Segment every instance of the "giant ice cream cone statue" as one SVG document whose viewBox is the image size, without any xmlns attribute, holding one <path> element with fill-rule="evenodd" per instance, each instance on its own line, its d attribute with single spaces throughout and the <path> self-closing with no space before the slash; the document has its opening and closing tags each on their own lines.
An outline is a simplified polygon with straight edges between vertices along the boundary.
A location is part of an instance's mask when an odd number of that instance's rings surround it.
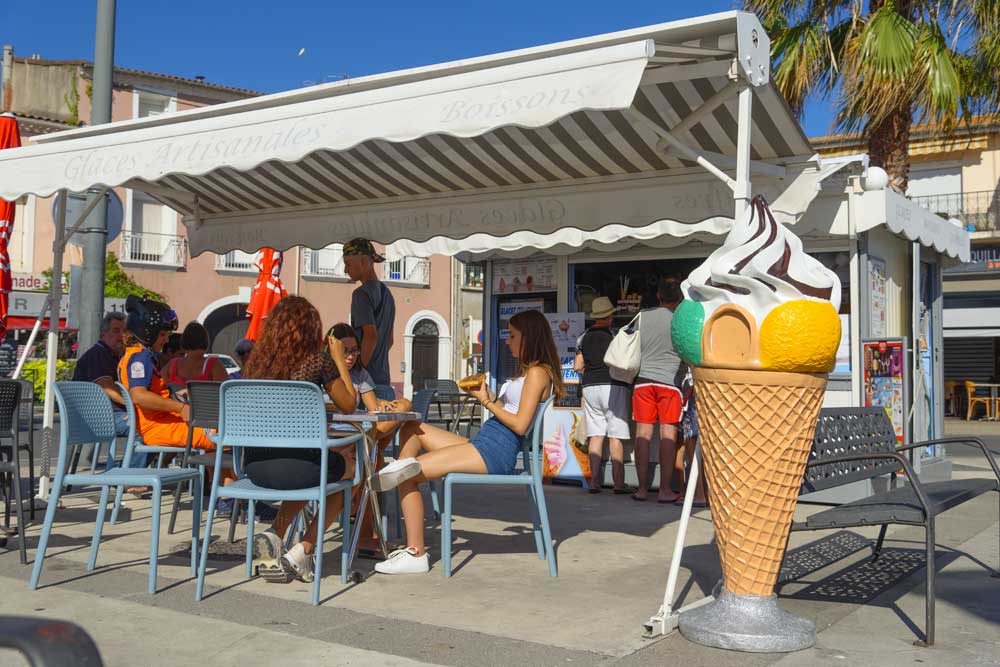
<svg viewBox="0 0 1000 667">
<path fill-rule="evenodd" d="M 834 273 L 803 252 L 800 240 L 773 219 L 763 199 L 756 197 L 742 220 L 738 220 L 722 246 L 682 284 L 685 297 L 673 316 L 672 337 L 676 350 L 693 368 L 699 423 L 712 516 L 725 579 L 718 600 L 681 616 L 680 629 L 685 636 L 702 644 L 753 651 L 784 651 L 810 647 L 816 639 L 813 623 L 778 609 L 773 593 L 825 389 L 827 373 L 832 370 L 840 337 L 840 282 Z"/>
</svg>

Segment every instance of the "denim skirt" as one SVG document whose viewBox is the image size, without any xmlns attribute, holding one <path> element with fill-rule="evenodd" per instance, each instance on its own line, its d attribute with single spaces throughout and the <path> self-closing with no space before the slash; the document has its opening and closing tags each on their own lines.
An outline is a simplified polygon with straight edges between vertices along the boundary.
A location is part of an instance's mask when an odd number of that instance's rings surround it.
<svg viewBox="0 0 1000 667">
<path fill-rule="evenodd" d="M 491 418 L 485 423 L 480 431 L 471 441 L 485 463 L 488 474 L 510 475 L 514 472 L 517 457 L 520 450 L 521 438 L 496 418 Z"/>
</svg>

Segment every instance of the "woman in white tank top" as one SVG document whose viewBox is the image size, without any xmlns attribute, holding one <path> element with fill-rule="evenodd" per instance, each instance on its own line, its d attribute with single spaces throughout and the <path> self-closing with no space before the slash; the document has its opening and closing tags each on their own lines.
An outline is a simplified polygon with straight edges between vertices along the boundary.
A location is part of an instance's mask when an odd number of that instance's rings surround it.
<svg viewBox="0 0 1000 667">
<path fill-rule="evenodd" d="M 484 382 L 479 388 L 468 391 L 491 415 L 475 438 L 471 440 L 437 427 L 415 422 L 407 422 L 400 431 L 400 457 L 384 468 L 373 481 L 377 490 L 385 491 L 398 486 L 407 535 L 407 547 L 394 552 L 383 562 L 376 564 L 376 571 L 389 574 L 421 573 L 430 570 L 423 532 L 424 509 L 417 483 L 440 478 L 451 472 L 482 474 L 512 474 L 522 439 L 532 426 L 539 403 L 554 395 L 561 399 L 563 392 L 561 365 L 548 320 L 538 311 L 526 311 L 513 316 L 509 323 L 508 346 L 520 365 L 519 375 L 502 386 L 498 395 L 494 396 Z"/>
</svg>

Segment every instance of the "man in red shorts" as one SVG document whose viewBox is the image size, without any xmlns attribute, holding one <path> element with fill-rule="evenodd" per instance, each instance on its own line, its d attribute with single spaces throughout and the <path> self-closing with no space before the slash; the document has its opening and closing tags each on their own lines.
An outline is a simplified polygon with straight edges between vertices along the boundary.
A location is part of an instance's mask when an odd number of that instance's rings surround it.
<svg viewBox="0 0 1000 667">
<path fill-rule="evenodd" d="M 640 352 L 640 368 L 634 383 L 633 396 L 633 418 L 636 423 L 635 456 L 638 487 L 632 498 L 638 501 L 646 501 L 649 484 L 649 449 L 655 423 L 659 422 L 659 445 L 660 483 L 657 501 L 661 503 L 672 503 L 681 497 L 669 488 L 676 451 L 677 425 L 681 419 L 683 399 L 680 387 L 686 374 L 686 366 L 674 350 L 671 339 L 671 322 L 674 309 L 682 298 L 677 280 L 667 278 L 660 282 L 657 293 L 659 306 L 642 312 L 639 322 Z"/>
</svg>

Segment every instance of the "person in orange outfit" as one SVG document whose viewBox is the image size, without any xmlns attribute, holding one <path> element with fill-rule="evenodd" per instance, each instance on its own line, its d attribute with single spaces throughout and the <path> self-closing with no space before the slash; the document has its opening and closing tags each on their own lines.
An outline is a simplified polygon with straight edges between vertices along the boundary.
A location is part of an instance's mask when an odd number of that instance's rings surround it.
<svg viewBox="0 0 1000 667">
<path fill-rule="evenodd" d="M 119 380 L 128 390 L 136 409 L 138 434 L 146 445 L 186 447 L 188 434 L 189 406 L 170 397 L 170 392 L 158 369 L 158 355 L 169 336 L 177 327 L 177 315 L 167 304 L 131 295 L 126 299 L 127 329 L 140 344 L 126 349 L 118 367 Z M 203 429 L 194 429 L 192 445 L 196 449 L 213 450 L 214 446 Z"/>
</svg>

